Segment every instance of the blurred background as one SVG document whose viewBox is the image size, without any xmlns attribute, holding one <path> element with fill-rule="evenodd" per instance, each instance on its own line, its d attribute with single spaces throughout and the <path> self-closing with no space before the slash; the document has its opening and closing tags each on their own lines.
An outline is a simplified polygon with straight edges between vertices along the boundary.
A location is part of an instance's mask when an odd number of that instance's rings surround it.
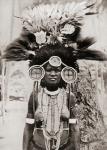
<svg viewBox="0 0 107 150">
<path fill-rule="evenodd" d="M 6 70 L 5 69 L 1 60 L 0 67 L 0 86 L 1 93 L 0 104 L 0 150 L 22 150 L 22 144 L 23 130 L 25 122 L 25 118 L 27 110 L 27 106 L 29 95 L 32 90 L 32 82 L 29 78 L 28 73 L 28 62 L 11 62 L 5 64 Z M 22 28 L 22 23 L 20 18 L 23 11 L 26 7 L 32 4 L 36 5 L 42 3 L 55 3 L 58 1 L 56 0 L 4 0 L 0 0 L 0 56 L 8 44 L 20 35 Z M 92 0 L 94 2 L 98 2 L 95 9 L 99 11 L 99 14 L 91 16 L 87 16 L 85 20 L 84 25 L 82 29 L 82 36 L 84 37 L 88 36 L 96 38 L 96 43 L 91 47 L 103 51 L 107 51 L 107 0 Z M 86 63 L 85 61 L 79 62 L 80 66 L 86 76 L 86 70 L 85 65 L 87 68 L 91 68 L 90 70 L 96 83 L 96 101 L 103 117 L 104 124 L 107 125 L 107 62 L 101 63 L 92 62 Z M 73 0 L 60 0 L 57 2 L 61 2 L 65 3 L 75 1 Z M 4 68 L 5 75 L 1 72 Z M 79 2 L 83 0 L 74 0 Z M 89 150 L 83 148 L 80 150 Z M 92 1 L 89 0 L 89 4 Z M 1 95 L 3 91 L 3 96 Z"/>
</svg>

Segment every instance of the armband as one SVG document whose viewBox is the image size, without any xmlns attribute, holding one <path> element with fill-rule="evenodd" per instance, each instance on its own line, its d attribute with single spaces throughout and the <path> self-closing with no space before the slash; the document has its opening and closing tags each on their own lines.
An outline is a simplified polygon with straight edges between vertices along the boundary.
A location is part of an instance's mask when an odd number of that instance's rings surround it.
<svg viewBox="0 0 107 150">
<path fill-rule="evenodd" d="M 26 123 L 30 124 L 34 124 L 35 120 L 30 118 L 26 118 Z"/>
<path fill-rule="evenodd" d="M 69 124 L 77 124 L 78 122 L 78 120 L 76 119 L 71 119 L 70 117 L 69 122 Z"/>
</svg>

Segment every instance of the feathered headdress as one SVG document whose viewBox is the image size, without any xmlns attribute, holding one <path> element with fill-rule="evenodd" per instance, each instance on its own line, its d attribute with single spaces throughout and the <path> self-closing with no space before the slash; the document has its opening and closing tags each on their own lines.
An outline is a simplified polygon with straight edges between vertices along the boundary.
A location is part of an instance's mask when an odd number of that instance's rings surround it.
<svg viewBox="0 0 107 150">
<path fill-rule="evenodd" d="M 11 61 L 30 60 L 30 65 L 33 65 L 42 63 L 51 56 L 55 55 L 61 57 L 62 60 L 68 65 L 73 67 L 77 69 L 78 67 L 76 66 L 78 66 L 76 61 L 79 59 L 98 60 L 107 60 L 107 56 L 104 52 L 93 50 L 87 49 L 95 42 L 93 38 L 86 38 L 82 39 L 80 35 L 81 30 L 84 18 L 87 15 L 91 15 L 97 13 L 92 11 L 94 6 L 94 4 L 87 5 L 87 1 L 84 1 L 79 3 L 74 2 L 65 4 L 50 4 L 52 5 L 46 4 L 47 5 L 42 4 L 34 7 L 30 7 L 28 8 L 24 11 L 22 19 L 23 23 L 23 31 L 20 37 L 10 44 L 5 51 L 4 56 L 3 56 L 7 61 Z M 35 52 L 32 55 L 31 51 Z"/>
</svg>

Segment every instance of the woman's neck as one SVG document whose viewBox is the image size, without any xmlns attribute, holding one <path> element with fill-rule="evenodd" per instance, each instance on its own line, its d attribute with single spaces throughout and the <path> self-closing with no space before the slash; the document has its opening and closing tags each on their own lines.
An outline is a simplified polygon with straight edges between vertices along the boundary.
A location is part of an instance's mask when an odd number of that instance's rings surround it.
<svg viewBox="0 0 107 150">
<path fill-rule="evenodd" d="M 60 88 L 58 88 L 58 89 L 53 91 L 52 89 L 51 91 L 45 87 L 44 90 L 45 93 L 51 96 L 54 96 L 59 94 L 60 90 Z"/>
<path fill-rule="evenodd" d="M 58 86 L 48 86 L 46 87 L 48 91 L 57 91 L 58 90 Z"/>
</svg>

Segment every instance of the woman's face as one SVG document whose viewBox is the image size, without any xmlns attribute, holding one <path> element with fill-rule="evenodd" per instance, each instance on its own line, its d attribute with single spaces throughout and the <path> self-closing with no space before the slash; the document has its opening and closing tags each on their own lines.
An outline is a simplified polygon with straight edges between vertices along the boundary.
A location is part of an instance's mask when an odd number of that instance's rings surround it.
<svg viewBox="0 0 107 150">
<path fill-rule="evenodd" d="M 49 64 L 47 64 L 47 66 L 45 68 L 45 74 L 44 79 L 47 85 L 55 86 L 59 84 L 61 79 L 61 73 L 62 67 L 61 66 L 57 67 L 54 67 Z"/>
</svg>

